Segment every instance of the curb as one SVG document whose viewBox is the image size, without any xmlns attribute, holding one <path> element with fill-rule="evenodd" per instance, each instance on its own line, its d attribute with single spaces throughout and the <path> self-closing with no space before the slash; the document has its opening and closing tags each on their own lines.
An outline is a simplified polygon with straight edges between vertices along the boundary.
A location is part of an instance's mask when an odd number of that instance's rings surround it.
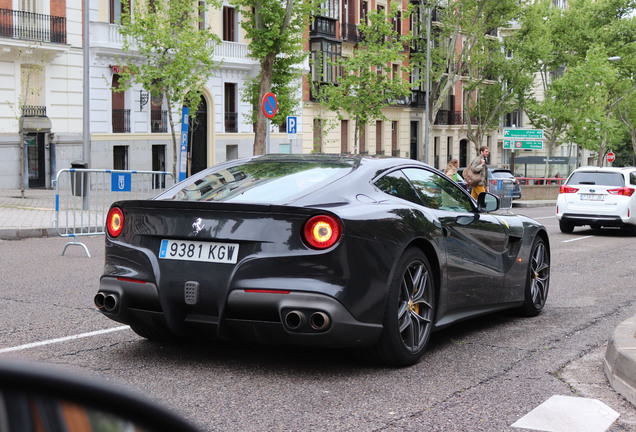
<svg viewBox="0 0 636 432">
<path fill-rule="evenodd" d="M 57 237 L 59 237 L 56 228 L 4 228 L 0 230 L 0 240 L 19 240 L 27 238 Z"/>
<path fill-rule="evenodd" d="M 636 315 L 626 320 L 617 326 L 613 334 L 608 343 L 603 363 L 603 368 L 606 376 L 612 388 L 626 398 L 632 404 L 636 405 L 636 364 Z"/>
</svg>

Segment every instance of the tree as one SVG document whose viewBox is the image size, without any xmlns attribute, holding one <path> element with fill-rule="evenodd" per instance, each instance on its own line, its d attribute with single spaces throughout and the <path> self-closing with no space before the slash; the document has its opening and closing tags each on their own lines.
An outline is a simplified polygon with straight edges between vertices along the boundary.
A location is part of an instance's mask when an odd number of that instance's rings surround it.
<svg viewBox="0 0 636 432">
<path fill-rule="evenodd" d="M 198 6 L 190 0 L 154 0 L 150 2 L 134 2 L 132 13 L 127 7 L 122 20 L 120 32 L 123 37 L 123 50 L 132 54 L 125 59 L 125 66 L 121 71 L 120 91 L 130 88 L 136 82 L 153 95 L 165 95 L 168 111 L 173 144 L 173 173 L 176 177 L 177 157 L 179 147 L 173 114 L 175 109 L 185 106 L 189 107 L 192 114 L 196 113 L 200 101 L 201 91 L 206 82 L 219 66 L 213 59 L 214 49 L 219 39 L 210 29 L 199 25 L 203 4 Z M 220 3 L 207 2 L 207 6 L 219 7 Z"/>
<path fill-rule="evenodd" d="M 535 42 L 526 44 L 525 48 L 516 53 L 538 72 L 539 90 L 525 96 L 524 108 L 533 126 L 544 130 L 548 146 L 548 156 L 552 155 L 554 148 L 561 142 L 571 141 L 584 148 L 598 152 L 597 164 L 601 164 L 606 150 L 606 142 L 613 142 L 618 135 L 618 124 L 613 113 L 619 94 L 621 75 L 609 63 L 609 56 L 623 55 L 630 50 L 630 43 L 635 40 L 634 18 L 628 18 L 629 11 L 634 7 L 634 0 L 601 0 L 594 2 L 583 0 L 573 0 L 565 10 L 553 7 L 550 0 L 542 0 L 525 6 L 521 19 L 521 28 L 516 36 Z M 546 161 L 546 177 L 549 173 L 549 165 Z"/>
<path fill-rule="evenodd" d="M 428 124 L 432 125 L 435 118 L 457 83 L 475 66 L 473 60 L 488 53 L 489 39 L 494 30 L 506 26 L 516 15 L 519 7 L 517 0 L 479 0 L 437 1 L 442 5 L 431 12 L 431 1 L 421 0 L 419 6 L 419 22 L 426 26 L 430 11 L 434 17 L 432 40 L 427 42 L 425 32 L 419 29 L 416 41 L 416 50 L 411 56 L 414 66 L 421 76 L 426 69 L 426 44 L 430 42 L 431 48 L 430 88 L 429 101 Z M 475 142 L 475 148 L 478 149 L 479 143 Z M 476 134 L 473 139 L 478 139 Z"/>
<path fill-rule="evenodd" d="M 299 0 L 237 0 L 236 4 L 242 7 L 242 27 L 246 32 L 249 42 L 249 55 L 260 62 L 260 71 L 257 77 L 250 81 L 243 94 L 243 99 L 253 105 L 252 120 L 255 124 L 254 154 L 264 154 L 267 129 L 267 120 L 260 105 L 265 94 L 271 91 L 276 95 L 279 105 L 278 113 L 271 122 L 281 125 L 299 103 L 298 90 L 302 73 L 301 65 L 307 55 L 303 48 L 303 34 L 312 11 L 315 7 L 314 2 Z"/>
<path fill-rule="evenodd" d="M 358 153 L 359 130 L 373 119 L 386 119 L 383 113 L 383 108 L 393 105 L 410 94 L 409 83 L 407 79 L 409 72 L 404 48 L 409 42 L 409 37 L 398 33 L 392 23 L 401 14 L 397 3 L 391 3 L 388 15 L 383 11 L 373 10 L 368 15 L 368 23 L 361 22 L 359 26 L 362 40 L 351 56 L 326 59 L 318 56 L 311 66 L 316 70 L 322 71 L 324 62 L 340 73 L 335 83 L 323 83 L 319 77 L 318 84 L 314 83 L 314 93 L 318 102 L 337 115 L 338 120 L 344 119 L 346 115 L 355 120 L 355 153 Z M 397 73 L 393 74 L 392 65 L 398 65 Z M 408 15 L 408 11 L 403 11 L 405 19 Z"/>
<path fill-rule="evenodd" d="M 476 150 L 482 145 L 484 135 L 489 131 L 499 127 L 501 116 L 514 110 L 518 105 L 524 94 L 528 92 L 533 81 L 533 76 L 528 70 L 524 61 L 508 54 L 514 52 L 512 44 L 507 44 L 507 37 L 500 39 L 486 39 L 484 49 L 472 57 L 470 66 L 467 70 L 467 81 L 463 84 L 464 96 L 464 116 L 467 126 L 467 139 L 474 143 Z"/>
</svg>

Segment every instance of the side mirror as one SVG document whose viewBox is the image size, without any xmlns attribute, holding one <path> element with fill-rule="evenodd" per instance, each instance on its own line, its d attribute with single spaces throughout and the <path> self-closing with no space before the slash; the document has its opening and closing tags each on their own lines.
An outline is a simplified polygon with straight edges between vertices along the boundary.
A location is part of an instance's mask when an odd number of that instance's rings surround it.
<svg viewBox="0 0 636 432">
<path fill-rule="evenodd" d="M 38 431 L 46 432 L 90 430 L 143 431 L 153 431 L 164 430 L 186 432 L 197 432 L 196 428 L 176 415 L 137 394 L 104 381 L 63 369 L 39 363 L 2 359 L 0 363 L 0 420 L 0 425 L 9 424 L 8 430 L 37 430 L 25 427 L 28 425 L 39 424 Z"/>
<path fill-rule="evenodd" d="M 478 210 L 481 212 L 492 212 L 498 210 L 500 207 L 500 202 L 499 198 L 495 195 L 487 192 L 482 192 L 478 197 Z"/>
</svg>

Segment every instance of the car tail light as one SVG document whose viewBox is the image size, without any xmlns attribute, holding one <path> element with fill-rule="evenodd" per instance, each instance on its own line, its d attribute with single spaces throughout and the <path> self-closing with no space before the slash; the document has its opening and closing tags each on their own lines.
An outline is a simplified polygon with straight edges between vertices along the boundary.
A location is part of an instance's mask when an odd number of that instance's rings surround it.
<svg viewBox="0 0 636 432">
<path fill-rule="evenodd" d="M 109 234 L 113 237 L 117 237 L 121 232 L 123 228 L 124 218 L 123 212 L 117 207 L 113 207 L 109 212 L 107 216 L 106 223 L 107 229 Z"/>
<path fill-rule="evenodd" d="M 618 195 L 631 197 L 635 191 L 635 188 L 623 187 L 621 188 L 615 189 L 611 189 L 607 190 L 608 193 L 612 195 Z"/>
<path fill-rule="evenodd" d="M 491 179 L 490 182 L 491 184 L 495 185 L 497 184 L 497 180 Z"/>
<path fill-rule="evenodd" d="M 307 221 L 303 229 L 304 239 L 311 247 L 318 249 L 325 249 L 330 247 L 338 241 L 341 235 L 341 228 L 339 222 L 331 216 L 325 215 L 319 215 L 313 217 Z"/>
<path fill-rule="evenodd" d="M 565 185 L 561 185 L 560 188 L 559 193 L 575 193 L 580 189 Z"/>
</svg>

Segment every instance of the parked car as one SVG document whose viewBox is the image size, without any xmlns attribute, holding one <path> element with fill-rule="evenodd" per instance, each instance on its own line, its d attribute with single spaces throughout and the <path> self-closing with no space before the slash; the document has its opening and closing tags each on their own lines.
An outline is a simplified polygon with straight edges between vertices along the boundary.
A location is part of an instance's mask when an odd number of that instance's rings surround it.
<svg viewBox="0 0 636 432">
<path fill-rule="evenodd" d="M 489 214 L 499 208 L 498 197 L 483 192 L 475 202 L 466 191 L 432 167 L 411 159 L 316 155 L 267 155 L 227 162 L 199 172 L 151 200 L 115 201 L 108 212 L 104 271 L 94 303 L 106 317 L 129 325 L 136 334 L 149 339 L 194 335 L 302 345 L 364 347 L 364 352 L 390 366 L 407 366 L 419 361 L 433 331 L 463 319 L 505 309 L 514 309 L 523 316 L 539 315 L 548 295 L 550 267 L 549 238 L 543 225 L 522 215 Z"/>
<path fill-rule="evenodd" d="M 521 199 L 522 193 L 520 183 L 518 179 L 513 175 L 511 171 L 507 169 L 497 168 L 489 168 L 489 181 L 492 187 L 497 185 L 497 179 L 512 179 L 514 184 L 513 189 L 512 195 L 513 199 Z"/>
<path fill-rule="evenodd" d="M 605 167 L 581 167 L 572 172 L 565 183 L 560 188 L 560 192 L 557 198 L 556 213 L 561 231 L 565 233 L 571 233 L 576 226 L 588 225 L 595 229 L 606 227 L 621 227 L 632 231 L 636 231 L 636 168 L 632 167 L 623 168 Z"/>
</svg>

